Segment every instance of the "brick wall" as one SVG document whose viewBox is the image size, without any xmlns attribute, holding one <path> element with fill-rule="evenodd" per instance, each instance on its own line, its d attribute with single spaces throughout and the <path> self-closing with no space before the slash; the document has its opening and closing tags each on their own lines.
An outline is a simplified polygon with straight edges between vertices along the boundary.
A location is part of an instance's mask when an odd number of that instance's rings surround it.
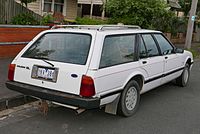
<svg viewBox="0 0 200 134">
<path fill-rule="evenodd" d="M 0 25 L 0 57 L 13 57 L 17 55 L 21 49 L 39 33 L 42 31 L 49 29 L 48 27 L 30 26 L 16 26 Z"/>
</svg>

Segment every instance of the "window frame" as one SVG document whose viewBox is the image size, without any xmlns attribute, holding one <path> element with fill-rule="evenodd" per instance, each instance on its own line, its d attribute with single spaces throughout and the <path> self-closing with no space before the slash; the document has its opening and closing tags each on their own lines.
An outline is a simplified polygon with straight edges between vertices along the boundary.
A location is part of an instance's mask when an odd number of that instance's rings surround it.
<svg viewBox="0 0 200 134">
<path fill-rule="evenodd" d="M 115 66 L 118 65 L 126 64 L 129 63 L 138 61 L 138 54 L 137 53 L 138 49 L 137 51 L 138 47 L 138 40 L 137 42 L 138 38 L 137 33 L 129 33 L 125 34 L 113 34 L 104 36 L 104 39 L 102 45 L 103 43 L 100 55 L 99 65 L 98 69 L 102 69 Z M 105 43 L 105 39 L 108 37 L 124 36 L 129 36 L 130 35 L 134 36 L 135 34 L 135 41 L 132 45 L 134 50 L 134 56 L 133 61 L 131 61 L 120 63 L 107 66 L 105 66 L 101 67 L 100 65 L 102 57 L 104 47 Z M 135 43 L 135 47 L 134 45 Z"/>
<path fill-rule="evenodd" d="M 160 50 L 160 52 L 162 56 L 166 55 L 175 54 L 175 51 L 174 51 L 176 47 L 172 44 L 170 40 L 162 33 L 153 33 L 152 35 L 158 46 Z M 166 38 L 166 41 L 170 44 L 173 49 L 172 48 L 172 53 L 168 54 L 164 54 L 162 53 L 160 45 L 157 40 L 155 36 L 154 35 L 156 34 L 161 35 L 165 40 Z"/>
<path fill-rule="evenodd" d="M 65 16 L 65 11 L 66 5 L 65 7 L 66 3 L 65 5 L 65 0 L 63 0 L 63 3 L 55 2 L 55 0 L 53 0 L 50 2 L 45 2 L 45 0 L 42 0 L 42 11 L 43 15 L 45 13 L 54 13 L 55 11 L 55 5 L 57 4 L 58 5 L 62 5 L 63 7 L 62 11 L 63 10 L 61 13 Z M 51 8 L 49 12 L 48 11 L 44 11 L 44 9 L 45 3 L 50 4 L 51 4 Z"/>
<path fill-rule="evenodd" d="M 55 0 L 54 1 L 54 6 L 53 4 L 54 8 L 53 7 L 54 11 L 52 12 L 55 12 L 55 5 L 59 5 L 62 6 L 62 15 L 64 11 L 64 2 L 65 4 L 64 0 L 63 1 L 63 3 L 56 2 Z"/>
<path fill-rule="evenodd" d="M 156 38 L 152 35 L 155 33 L 151 32 L 153 33 L 140 33 L 140 38 L 142 38 L 144 45 L 146 49 L 147 57 L 146 58 L 156 57 L 157 56 L 161 56 L 162 55 L 161 52 L 160 47 L 155 39 Z M 149 56 L 147 50 L 147 46 L 145 42 L 143 37 L 141 36 L 143 35 L 150 35 L 154 41 L 158 50 L 158 55 L 153 56 Z"/>
<path fill-rule="evenodd" d="M 146 46 L 144 42 L 144 39 L 143 39 L 141 34 L 138 34 L 139 37 L 138 42 L 139 46 L 138 44 L 138 59 L 144 59 L 148 58 L 147 50 Z M 140 50 L 141 42 L 143 42 L 145 48 L 146 56 L 147 57 L 141 58 L 140 57 Z"/>
</svg>

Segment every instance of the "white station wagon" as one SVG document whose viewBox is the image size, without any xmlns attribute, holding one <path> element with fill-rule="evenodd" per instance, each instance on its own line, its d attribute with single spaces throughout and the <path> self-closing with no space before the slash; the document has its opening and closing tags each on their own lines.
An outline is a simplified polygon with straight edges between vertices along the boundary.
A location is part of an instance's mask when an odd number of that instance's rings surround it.
<svg viewBox="0 0 200 134">
<path fill-rule="evenodd" d="M 80 25 L 69 25 L 67 26 L 61 25 L 53 27 L 53 29 L 42 32 L 33 39 L 15 58 L 9 66 L 8 80 L 6 84 L 9 89 L 44 100 L 47 100 L 60 105 L 72 108 L 91 109 L 105 106 L 105 111 L 113 114 L 117 113 L 124 116 L 130 116 L 134 114 L 138 108 L 141 94 L 161 85 L 174 80 L 180 86 L 186 86 L 188 82 L 193 61 L 193 57 L 191 53 L 185 50 L 179 49 L 174 46 L 160 31 L 147 30 L 141 29 L 137 26 L 115 25 L 92 26 Z"/>
</svg>

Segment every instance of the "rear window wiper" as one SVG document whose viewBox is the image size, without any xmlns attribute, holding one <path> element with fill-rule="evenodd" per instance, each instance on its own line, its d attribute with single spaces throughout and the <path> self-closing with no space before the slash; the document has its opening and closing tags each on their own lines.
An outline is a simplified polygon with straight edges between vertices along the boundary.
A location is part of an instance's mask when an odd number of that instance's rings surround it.
<svg viewBox="0 0 200 134">
<path fill-rule="evenodd" d="M 53 68 L 54 66 L 54 64 L 50 63 L 52 62 L 46 61 L 50 59 L 43 57 L 28 57 L 30 58 L 39 59 L 52 66 Z"/>
</svg>

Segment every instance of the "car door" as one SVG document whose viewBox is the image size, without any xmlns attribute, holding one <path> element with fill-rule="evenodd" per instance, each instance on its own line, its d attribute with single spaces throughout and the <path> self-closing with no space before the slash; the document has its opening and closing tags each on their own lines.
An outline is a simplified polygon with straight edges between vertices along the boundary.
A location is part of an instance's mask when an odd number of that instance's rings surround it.
<svg viewBox="0 0 200 134">
<path fill-rule="evenodd" d="M 143 88 L 142 93 L 147 91 L 160 85 L 164 70 L 164 62 L 163 58 L 160 54 L 159 48 L 158 47 L 152 35 L 150 34 L 141 34 L 140 38 L 139 57 L 140 64 L 141 68 L 148 74 L 145 77 L 145 83 Z"/>
<path fill-rule="evenodd" d="M 159 34 L 155 34 L 152 36 L 154 36 L 160 48 L 162 56 L 164 60 L 164 76 L 162 82 L 163 83 L 169 82 L 170 81 L 174 79 L 181 73 L 181 69 L 183 65 L 183 63 L 182 63 L 179 55 L 174 52 L 174 48 L 172 44 L 163 36 L 165 35 Z"/>
</svg>

